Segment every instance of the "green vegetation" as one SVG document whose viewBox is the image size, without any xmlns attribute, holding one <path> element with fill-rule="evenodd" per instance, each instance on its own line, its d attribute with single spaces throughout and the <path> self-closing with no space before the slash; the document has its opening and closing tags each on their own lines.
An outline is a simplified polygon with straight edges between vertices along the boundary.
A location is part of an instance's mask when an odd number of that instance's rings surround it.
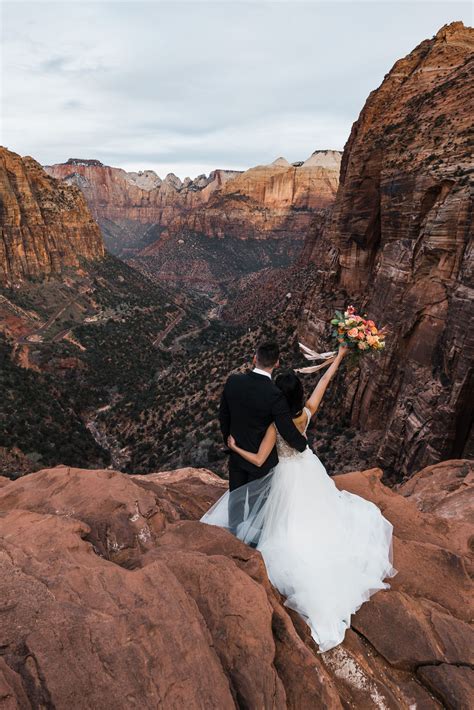
<svg viewBox="0 0 474 710">
<path fill-rule="evenodd" d="M 224 475 L 226 456 L 218 425 L 217 408 L 223 385 L 229 373 L 249 366 L 257 343 L 262 339 L 275 338 L 282 344 L 282 367 L 300 362 L 295 328 L 301 304 L 314 277 L 313 266 L 270 269 L 244 279 L 223 310 L 223 320 L 209 320 L 209 313 L 216 305 L 207 298 L 163 288 L 112 256 L 86 269 L 79 275 L 72 273 L 65 278 L 27 285 L 20 291 L 2 293 L 11 303 L 33 313 L 24 317 L 24 328 L 29 332 L 17 340 L 15 357 L 10 343 L 3 339 L 1 343 L 3 401 L 0 410 L 2 433 L 0 447 L 20 449 L 37 468 L 62 463 L 84 467 L 113 465 L 137 474 L 189 465 L 204 466 Z M 348 449 L 348 438 L 329 424 L 317 431 L 317 446 L 329 464 Z M 25 348 L 31 370 L 20 366 L 20 349 Z M 86 424 L 94 421 L 95 441 Z M 335 386 L 330 397 L 342 395 Z M 308 388 L 314 384 L 313 378 L 307 378 Z M 17 475 L 10 464 L 9 475 Z"/>
<path fill-rule="evenodd" d="M 2 394 L 0 405 L 0 446 L 9 449 L 17 447 L 40 466 L 48 466 L 63 463 L 67 465 L 82 467 L 86 465 L 102 466 L 109 464 L 109 456 L 95 441 L 76 412 L 74 399 L 68 395 L 67 388 L 58 387 L 55 376 L 22 368 L 12 362 L 11 346 L 0 335 L 0 387 Z"/>
</svg>

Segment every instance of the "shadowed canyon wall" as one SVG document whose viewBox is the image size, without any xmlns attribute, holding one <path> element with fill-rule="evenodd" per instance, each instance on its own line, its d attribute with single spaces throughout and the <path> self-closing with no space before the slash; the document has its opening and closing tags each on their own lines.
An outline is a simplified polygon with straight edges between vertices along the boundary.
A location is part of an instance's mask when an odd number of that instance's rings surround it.
<svg viewBox="0 0 474 710">
<path fill-rule="evenodd" d="M 387 352 L 379 360 L 365 359 L 358 374 L 350 373 L 343 399 L 335 408 L 350 414 L 353 424 L 367 431 L 380 430 L 379 461 L 386 467 L 403 475 L 438 459 L 472 454 L 472 369 L 474 338 L 468 321 L 472 315 L 472 132 L 474 31 L 457 22 L 442 28 L 433 39 L 424 41 L 406 57 L 398 61 L 376 91 L 372 92 L 352 130 L 343 154 L 340 184 L 332 215 L 323 227 L 318 223 L 305 251 L 320 272 L 301 319 L 300 334 L 303 340 L 317 346 L 327 345 L 327 322 L 334 308 L 352 303 L 369 314 L 378 324 L 388 326 Z"/>
</svg>

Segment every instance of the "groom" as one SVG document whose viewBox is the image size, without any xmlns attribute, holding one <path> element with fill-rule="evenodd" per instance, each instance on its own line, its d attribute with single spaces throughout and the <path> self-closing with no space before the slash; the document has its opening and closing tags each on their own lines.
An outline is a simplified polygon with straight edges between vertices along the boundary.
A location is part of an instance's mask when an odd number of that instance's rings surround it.
<svg viewBox="0 0 474 710">
<path fill-rule="evenodd" d="M 280 434 L 293 449 L 303 452 L 307 445 L 307 440 L 298 430 L 292 420 L 286 398 L 272 381 L 272 373 L 279 363 L 279 346 L 273 342 L 267 342 L 259 345 L 253 360 L 254 368 L 246 373 L 231 375 L 226 382 L 221 400 L 219 414 L 221 430 L 225 444 L 230 433 L 235 439 L 237 444 L 242 448 L 256 453 L 269 425 L 274 422 Z M 278 462 L 276 446 L 260 468 L 248 462 L 235 452 L 230 452 L 229 469 L 229 490 L 233 491 L 255 479 L 265 476 Z M 232 503 L 232 495 L 229 507 L 229 527 L 236 534 L 238 524 L 243 520 L 245 500 Z"/>
</svg>

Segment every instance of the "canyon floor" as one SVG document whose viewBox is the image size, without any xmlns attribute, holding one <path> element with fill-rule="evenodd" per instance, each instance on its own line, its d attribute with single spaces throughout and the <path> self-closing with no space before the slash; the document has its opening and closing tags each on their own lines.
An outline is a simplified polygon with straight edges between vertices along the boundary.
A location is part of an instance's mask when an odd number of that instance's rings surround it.
<svg viewBox="0 0 474 710">
<path fill-rule="evenodd" d="M 451 461 L 423 470 L 396 491 L 383 486 L 379 468 L 334 477 L 337 486 L 375 502 L 394 526 L 394 563 L 398 571 L 390 590 L 378 593 L 356 613 L 342 645 L 320 655 L 302 618 L 284 606 L 284 600 L 269 582 L 261 555 L 226 532 L 197 521 L 226 488 L 226 483 L 206 469 L 185 469 L 142 476 L 107 470 L 86 470 L 62 466 L 37 472 L 13 482 L 0 477 L 0 575 L 2 627 L 2 654 L 0 658 L 0 706 L 10 709 L 53 708 L 210 708 L 323 709 L 352 708 L 385 710 L 446 708 L 464 710 L 472 707 L 474 635 L 468 622 L 472 612 L 468 571 L 472 562 L 468 544 L 472 541 L 472 497 L 474 481 L 473 462 Z"/>
</svg>

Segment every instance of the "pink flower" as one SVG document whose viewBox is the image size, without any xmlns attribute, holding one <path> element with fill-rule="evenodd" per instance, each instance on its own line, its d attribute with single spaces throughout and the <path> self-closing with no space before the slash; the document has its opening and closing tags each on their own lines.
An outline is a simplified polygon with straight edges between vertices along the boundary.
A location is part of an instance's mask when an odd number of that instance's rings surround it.
<svg viewBox="0 0 474 710">
<path fill-rule="evenodd" d="M 358 339 L 362 340 L 366 339 L 364 338 L 366 337 L 364 332 L 360 331 L 357 335 Z"/>
<path fill-rule="evenodd" d="M 354 338 L 358 337 L 358 332 L 359 332 L 357 328 L 352 328 L 347 332 L 348 336 Z"/>
</svg>

